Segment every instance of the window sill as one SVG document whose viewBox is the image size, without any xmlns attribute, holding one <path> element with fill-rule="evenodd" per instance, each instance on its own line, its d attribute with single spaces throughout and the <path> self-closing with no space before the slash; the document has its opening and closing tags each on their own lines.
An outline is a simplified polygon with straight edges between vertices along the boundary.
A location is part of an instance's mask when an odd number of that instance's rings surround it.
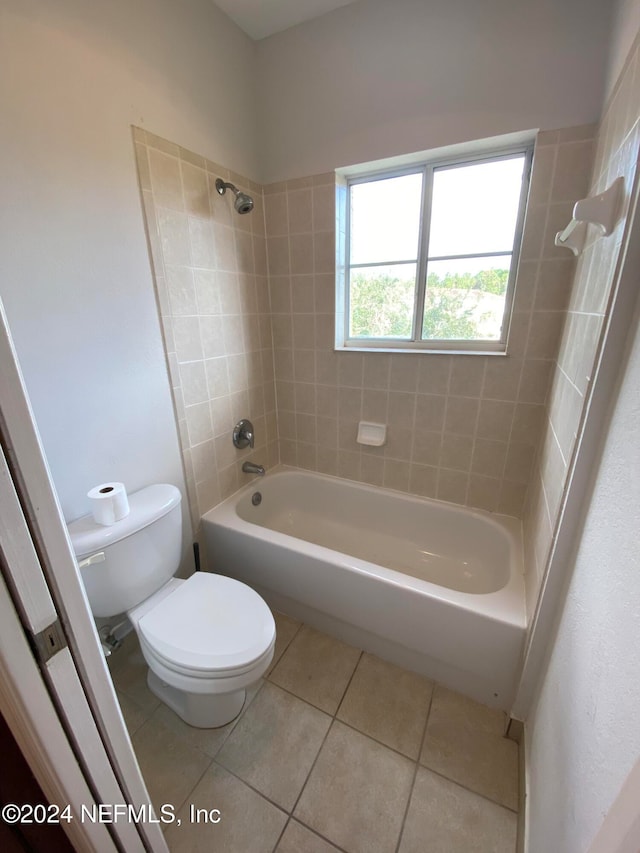
<svg viewBox="0 0 640 853">
<path fill-rule="evenodd" d="M 406 347 L 354 346 L 334 345 L 334 351 L 341 352 L 378 353 L 436 355 L 490 356 L 504 357 L 507 356 L 506 350 L 460 349 L 447 348 L 443 349 L 412 348 Z"/>
</svg>

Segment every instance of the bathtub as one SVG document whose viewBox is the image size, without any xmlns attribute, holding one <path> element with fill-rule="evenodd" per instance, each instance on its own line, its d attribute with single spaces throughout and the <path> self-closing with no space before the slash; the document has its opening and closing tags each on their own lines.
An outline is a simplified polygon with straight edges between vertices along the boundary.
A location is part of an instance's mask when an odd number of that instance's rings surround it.
<svg viewBox="0 0 640 853">
<path fill-rule="evenodd" d="M 508 711 L 515 695 L 526 626 L 520 522 L 510 518 L 298 469 L 278 467 L 205 514 L 202 521 L 209 570 L 242 580 L 258 591 L 273 607 L 380 657 L 424 675 L 491 706 Z"/>
</svg>

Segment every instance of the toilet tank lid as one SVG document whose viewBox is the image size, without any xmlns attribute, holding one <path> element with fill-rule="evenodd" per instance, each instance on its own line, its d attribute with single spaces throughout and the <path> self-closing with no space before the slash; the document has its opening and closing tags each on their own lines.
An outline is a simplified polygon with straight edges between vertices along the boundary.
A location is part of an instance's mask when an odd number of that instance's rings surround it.
<svg viewBox="0 0 640 853">
<path fill-rule="evenodd" d="M 68 524 L 68 530 L 76 557 L 81 558 L 107 547 L 137 532 L 168 513 L 181 502 L 181 495 L 179 490 L 171 484 L 155 484 L 128 495 L 130 511 L 126 517 L 108 526 L 96 523 L 90 513 Z"/>
</svg>

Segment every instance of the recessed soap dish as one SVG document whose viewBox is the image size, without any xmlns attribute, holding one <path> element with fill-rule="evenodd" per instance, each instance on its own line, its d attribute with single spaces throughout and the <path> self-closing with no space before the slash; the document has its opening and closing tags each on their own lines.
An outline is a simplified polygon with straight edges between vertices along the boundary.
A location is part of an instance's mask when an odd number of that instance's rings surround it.
<svg viewBox="0 0 640 853">
<path fill-rule="evenodd" d="M 358 431 L 356 441 L 360 444 L 371 446 L 383 446 L 386 442 L 386 432 L 387 428 L 386 424 L 382 424 L 370 422 L 364 422 L 360 421 L 358 427 Z"/>
</svg>

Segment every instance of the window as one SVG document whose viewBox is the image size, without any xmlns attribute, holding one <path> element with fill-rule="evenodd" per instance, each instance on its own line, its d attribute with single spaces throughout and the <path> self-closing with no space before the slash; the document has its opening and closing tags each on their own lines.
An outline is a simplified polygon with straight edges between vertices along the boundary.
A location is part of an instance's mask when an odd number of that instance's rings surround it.
<svg viewBox="0 0 640 853">
<path fill-rule="evenodd" d="M 453 159 L 432 161 L 390 171 L 370 173 L 346 179 L 344 273 L 341 283 L 344 294 L 344 314 L 338 309 L 337 343 L 338 347 L 481 352 L 505 352 L 531 159 L 531 146 L 522 144 L 519 148 Z"/>
</svg>

